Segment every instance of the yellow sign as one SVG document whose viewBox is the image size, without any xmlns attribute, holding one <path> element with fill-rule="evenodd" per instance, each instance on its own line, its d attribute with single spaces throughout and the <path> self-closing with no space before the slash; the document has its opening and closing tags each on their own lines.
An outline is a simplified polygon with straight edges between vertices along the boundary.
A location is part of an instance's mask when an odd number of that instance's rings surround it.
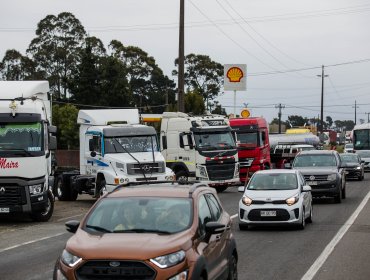
<svg viewBox="0 0 370 280">
<path fill-rule="evenodd" d="M 250 111 L 247 109 L 243 109 L 241 112 L 241 116 L 244 118 L 248 118 L 250 115 Z"/>
</svg>

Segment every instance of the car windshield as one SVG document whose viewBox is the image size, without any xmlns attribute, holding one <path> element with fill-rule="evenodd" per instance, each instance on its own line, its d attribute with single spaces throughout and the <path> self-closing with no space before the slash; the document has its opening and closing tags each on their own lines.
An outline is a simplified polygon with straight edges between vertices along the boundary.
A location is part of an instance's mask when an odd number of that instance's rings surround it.
<svg viewBox="0 0 370 280">
<path fill-rule="evenodd" d="M 343 162 L 350 163 L 358 163 L 359 161 L 358 156 L 355 154 L 349 154 L 345 153 L 347 154 L 341 154 L 340 156 Z"/>
<path fill-rule="evenodd" d="M 333 167 L 337 166 L 337 162 L 335 156 L 333 155 L 324 155 L 316 154 L 314 155 L 300 155 L 296 157 L 293 163 L 293 167 Z"/>
<path fill-rule="evenodd" d="M 216 150 L 235 149 L 235 142 L 230 131 L 216 131 L 214 132 L 208 132 L 194 133 L 195 142 L 197 147 L 198 148 L 204 150 Z"/>
<path fill-rule="evenodd" d="M 89 215 L 85 225 L 85 230 L 90 232 L 103 233 L 147 233 L 170 234 L 183 231 L 189 228 L 192 223 L 192 203 L 190 199 L 186 198 L 167 198 L 147 197 L 143 198 L 139 197 L 130 197 L 126 198 L 106 198 L 101 200 Z"/>
<path fill-rule="evenodd" d="M 126 152 L 132 153 L 147 152 L 158 151 L 157 140 L 155 135 L 150 135 L 146 136 L 135 136 L 129 137 L 131 136 L 117 137 L 104 137 L 104 147 L 105 153 L 128 153 Z"/>
<path fill-rule="evenodd" d="M 297 183 L 297 176 L 293 173 L 278 173 L 260 174 L 256 173 L 251 179 L 248 185 L 247 189 L 250 190 L 292 190 L 298 188 Z"/>
<path fill-rule="evenodd" d="M 370 151 L 368 150 L 357 150 L 356 152 L 360 157 L 369 158 L 370 156 Z"/>
</svg>

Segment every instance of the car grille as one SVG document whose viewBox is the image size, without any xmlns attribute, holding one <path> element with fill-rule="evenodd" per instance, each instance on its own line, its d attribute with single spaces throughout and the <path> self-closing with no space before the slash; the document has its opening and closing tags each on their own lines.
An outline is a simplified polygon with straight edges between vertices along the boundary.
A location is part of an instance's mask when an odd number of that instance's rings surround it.
<svg viewBox="0 0 370 280">
<path fill-rule="evenodd" d="M 290 215 L 287 210 L 283 209 L 253 209 L 255 210 L 251 210 L 248 215 L 248 219 L 251 221 L 288 221 L 290 217 Z M 276 211 L 276 216 L 272 217 L 261 217 L 261 211 Z"/>
<path fill-rule="evenodd" d="M 278 200 L 268 201 L 258 200 L 254 200 L 253 199 L 252 204 L 260 204 L 258 205 L 265 204 L 286 204 L 286 201 L 284 200 Z"/>
<path fill-rule="evenodd" d="M 327 181 L 328 175 L 309 175 L 304 175 L 305 180 L 307 181 Z M 314 178 L 313 180 L 310 179 L 311 176 L 315 177 Z"/>
<path fill-rule="evenodd" d="M 144 170 L 145 174 L 161 173 L 164 173 L 165 171 L 165 166 L 164 162 L 158 162 L 154 163 L 142 163 L 140 169 L 140 164 L 127 164 L 127 168 L 128 172 L 129 175 L 142 174 Z"/>
<path fill-rule="evenodd" d="M 143 280 L 150 280 L 155 279 L 156 271 L 149 266 L 142 262 L 134 261 L 117 261 L 114 260 L 110 261 L 89 261 L 84 264 L 76 271 L 77 279 L 82 280 L 108 280 L 112 279 Z"/>
<path fill-rule="evenodd" d="M 206 165 L 208 175 L 210 180 L 228 180 L 233 178 L 234 177 L 235 167 L 235 163 L 224 163 L 220 164 L 212 164 Z"/>
<path fill-rule="evenodd" d="M 26 196 L 24 188 L 26 188 L 15 185 L 13 186 L 9 186 L 9 184 L 5 185 L 1 184 L 3 185 L 0 185 L 0 206 L 10 206 L 21 205 L 26 204 Z"/>
</svg>

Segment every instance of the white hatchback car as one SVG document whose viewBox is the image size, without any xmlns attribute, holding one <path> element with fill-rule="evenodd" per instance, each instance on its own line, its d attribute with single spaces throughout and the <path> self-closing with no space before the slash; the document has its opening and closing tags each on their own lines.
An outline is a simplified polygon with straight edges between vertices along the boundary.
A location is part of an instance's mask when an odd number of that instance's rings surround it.
<svg viewBox="0 0 370 280">
<path fill-rule="evenodd" d="M 311 187 L 306 184 L 305 180 L 300 171 L 296 170 L 278 169 L 273 170 L 264 170 L 256 172 L 251 178 L 246 188 L 240 186 L 239 191 L 245 191 L 239 203 L 239 226 L 240 230 L 247 230 L 249 225 L 292 224 L 303 230 L 307 222 L 311 223 L 313 214 Z"/>
</svg>

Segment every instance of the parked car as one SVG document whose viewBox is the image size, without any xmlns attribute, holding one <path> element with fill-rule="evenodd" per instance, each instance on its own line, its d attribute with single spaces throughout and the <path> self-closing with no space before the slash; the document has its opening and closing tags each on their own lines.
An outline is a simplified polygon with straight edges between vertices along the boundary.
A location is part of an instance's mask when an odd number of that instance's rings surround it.
<svg viewBox="0 0 370 280">
<path fill-rule="evenodd" d="M 354 177 L 361 181 L 362 180 L 364 179 L 364 161 L 362 161 L 359 155 L 355 153 L 342 153 L 340 155 L 342 162 L 346 164 L 345 171 L 346 169 L 346 177 Z"/>
<path fill-rule="evenodd" d="M 54 271 L 54 279 L 209 279 L 237 279 L 237 264 L 238 256 L 235 240 L 231 230 L 232 221 L 229 214 L 223 208 L 217 195 L 216 190 L 203 183 L 189 185 L 163 184 L 124 187 L 103 196 L 93 206 L 81 222 L 75 221 L 70 221 L 66 223 L 67 230 L 75 234 L 67 241 L 65 248 L 56 263 Z"/>
<path fill-rule="evenodd" d="M 370 150 L 356 150 L 355 153 L 359 155 L 361 159 L 364 163 L 364 168 L 365 172 L 368 171 L 370 171 Z"/>
<path fill-rule="evenodd" d="M 343 152 L 346 153 L 352 153 L 354 152 L 353 148 L 353 144 L 352 143 L 348 143 L 346 144 L 345 144 Z"/>
<path fill-rule="evenodd" d="M 342 162 L 338 152 L 334 150 L 318 150 L 314 151 L 303 151 L 297 154 L 292 164 L 292 168 L 301 171 L 308 185 L 310 185 L 312 189 L 312 197 L 333 197 L 336 203 L 341 203 L 342 199 L 345 199 L 346 195 L 346 185 L 345 166 Z"/>
<path fill-rule="evenodd" d="M 276 170 L 267 170 L 259 171 L 252 176 L 245 189 L 242 197 L 239 203 L 239 228 L 246 231 L 250 225 L 290 224 L 295 225 L 301 229 L 305 228 L 306 222 L 312 222 L 313 213 L 312 202 L 311 187 L 306 184 L 304 178 L 299 170 L 274 169 Z"/>
</svg>

